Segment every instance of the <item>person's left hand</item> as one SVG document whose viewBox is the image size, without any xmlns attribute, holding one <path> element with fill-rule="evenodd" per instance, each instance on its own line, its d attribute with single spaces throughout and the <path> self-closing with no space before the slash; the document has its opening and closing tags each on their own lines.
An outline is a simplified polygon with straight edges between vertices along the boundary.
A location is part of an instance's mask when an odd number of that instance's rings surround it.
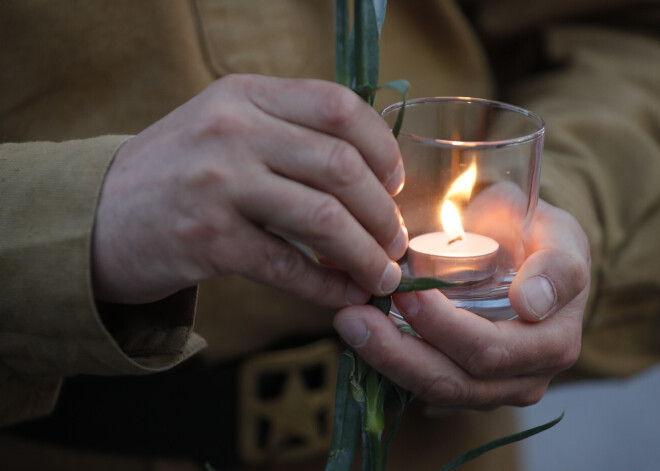
<svg viewBox="0 0 660 471">
<path fill-rule="evenodd" d="M 522 265 L 511 287 L 509 299 L 519 318 L 510 321 L 492 322 L 462 309 L 458 309 L 438 290 L 395 294 L 394 302 L 405 319 L 422 338 L 400 332 L 391 320 L 373 306 L 351 306 L 340 311 L 335 318 L 334 327 L 354 350 L 375 368 L 395 382 L 429 403 L 445 406 L 463 406 L 486 408 L 502 405 L 524 406 L 538 402 L 544 394 L 552 377 L 573 365 L 580 353 L 582 320 L 590 285 L 590 254 L 587 239 L 579 225 L 569 214 L 540 200 L 536 213 L 534 226 L 524 242 L 531 254 Z"/>
</svg>

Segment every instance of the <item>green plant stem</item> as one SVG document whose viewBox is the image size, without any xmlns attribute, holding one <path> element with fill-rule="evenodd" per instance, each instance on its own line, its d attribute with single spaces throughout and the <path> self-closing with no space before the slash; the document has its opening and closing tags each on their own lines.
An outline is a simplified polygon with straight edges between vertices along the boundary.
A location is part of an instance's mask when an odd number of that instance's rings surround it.
<svg viewBox="0 0 660 471">
<path fill-rule="evenodd" d="M 365 431 L 366 441 L 363 446 L 363 452 L 368 459 L 366 463 L 363 467 L 363 471 L 383 471 L 381 455 L 381 435 L 370 431 Z"/>
<path fill-rule="evenodd" d="M 336 12 L 335 19 L 335 34 L 336 38 L 335 59 L 335 82 L 339 83 L 347 87 L 351 87 L 350 66 L 350 42 L 349 44 L 350 30 L 348 8 L 348 0 L 336 0 L 335 5 Z"/>
<path fill-rule="evenodd" d="M 355 374 L 356 364 L 355 356 L 353 352 L 348 351 L 341 354 L 339 360 L 335 401 L 335 412 L 330 455 L 326 467 L 326 471 L 344 471 L 349 469 L 354 459 L 358 435 L 358 429 L 355 424 L 359 423 L 361 416 L 360 407 L 353 396 L 351 388 L 351 380 Z"/>
<path fill-rule="evenodd" d="M 365 378 L 366 386 L 366 398 L 364 424 L 365 436 L 366 440 L 365 444 L 364 451 L 368 458 L 367 471 L 380 471 L 383 469 L 382 460 L 382 436 L 385 425 L 384 409 L 385 398 L 387 391 L 387 380 L 375 370 L 370 368 Z"/>
<path fill-rule="evenodd" d="M 355 84 L 356 90 L 361 90 L 375 88 L 378 82 L 379 52 L 379 30 L 375 7 L 373 0 L 355 0 L 354 5 L 354 15 L 355 19 L 354 28 L 355 39 L 354 44 L 355 74 Z M 374 95 L 360 95 L 372 106 L 374 102 Z"/>
</svg>

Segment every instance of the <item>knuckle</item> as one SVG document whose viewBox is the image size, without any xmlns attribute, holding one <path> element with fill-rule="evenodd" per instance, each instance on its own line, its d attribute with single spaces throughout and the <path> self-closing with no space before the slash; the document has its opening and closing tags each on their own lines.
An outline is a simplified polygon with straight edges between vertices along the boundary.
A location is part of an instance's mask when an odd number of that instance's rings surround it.
<svg viewBox="0 0 660 471">
<path fill-rule="evenodd" d="M 207 245 L 213 243 L 218 240 L 223 240 L 231 234 L 226 230 L 227 224 L 231 224 L 231 218 L 221 214 L 218 218 L 210 219 L 199 213 L 190 213 L 187 217 L 178 219 L 172 223 L 172 230 L 175 237 L 186 245 L 199 244 Z"/>
<path fill-rule="evenodd" d="M 520 407 L 525 407 L 530 406 L 536 404 L 541 401 L 544 396 L 547 389 L 547 383 L 539 383 L 541 384 L 536 384 L 528 388 L 521 391 L 519 396 L 513 401 L 512 400 L 512 405 Z"/>
<path fill-rule="evenodd" d="M 181 217 L 173 218 L 172 225 L 174 232 L 181 240 L 189 242 L 207 242 L 230 235 L 231 229 L 236 223 L 234 214 L 227 203 L 226 198 L 218 198 L 221 193 L 225 195 L 232 193 L 232 177 L 231 172 L 228 168 L 211 164 L 207 162 L 201 162 L 194 165 L 190 165 L 182 170 L 179 183 L 182 194 L 195 195 L 195 198 L 182 198 L 177 201 L 172 202 L 172 207 Z M 223 199 L 223 203 L 208 205 L 194 204 L 194 201 L 202 200 L 211 201 L 219 201 Z"/>
<path fill-rule="evenodd" d="M 564 252 L 558 252 L 557 261 L 561 261 L 561 266 L 559 269 L 560 276 L 554 275 L 553 280 L 556 287 L 560 305 L 569 302 L 585 289 L 589 284 L 590 273 L 589 262 L 581 256 L 574 253 Z"/>
<path fill-rule="evenodd" d="M 386 198 L 384 201 L 382 210 L 376 211 L 375 217 L 377 227 L 382 228 L 387 228 L 389 242 L 393 242 L 396 237 L 398 236 L 404 222 L 400 212 L 399 208 L 392 198 Z"/>
<path fill-rule="evenodd" d="M 476 350 L 471 354 L 466 362 L 465 368 L 474 378 L 485 378 L 494 376 L 496 373 L 505 369 L 511 364 L 511 354 L 507 349 L 491 345 L 485 345 Z"/>
<path fill-rule="evenodd" d="M 378 355 L 373 361 L 374 365 L 381 371 L 391 371 L 397 369 L 399 362 L 396 353 L 389 349 L 383 349 L 381 354 L 380 352 Z"/>
<path fill-rule="evenodd" d="M 207 191 L 223 187 L 230 182 L 231 179 L 229 175 L 226 167 L 215 165 L 208 161 L 201 161 L 193 165 L 186 167 L 184 177 L 185 184 L 188 189 L 197 193 L 201 193 L 206 194 Z"/>
<path fill-rule="evenodd" d="M 366 167 L 363 163 L 356 149 L 345 141 L 338 140 L 334 145 L 330 152 L 325 164 L 326 175 L 334 186 L 349 186 L 360 181 L 365 177 L 366 171 Z"/>
<path fill-rule="evenodd" d="M 587 284 L 589 280 L 589 276 L 590 272 L 589 265 L 588 261 L 583 258 L 572 257 L 572 262 L 569 266 L 571 271 L 570 279 L 574 280 L 575 285 L 579 287 L 581 291 Z"/>
<path fill-rule="evenodd" d="M 557 372 L 563 371 L 568 369 L 574 365 L 577 361 L 579 357 L 581 348 L 580 347 L 580 341 L 574 342 L 566 348 L 564 348 L 560 354 L 556 363 Z"/>
<path fill-rule="evenodd" d="M 454 404 L 452 405 L 466 404 L 469 402 L 467 389 L 464 383 L 457 378 L 450 375 L 446 376 L 442 375 L 434 378 L 418 392 L 418 395 L 431 403 L 438 404 Z"/>
<path fill-rule="evenodd" d="M 235 93 L 238 92 L 244 92 L 253 84 L 254 80 L 254 76 L 247 74 L 229 74 L 219 79 L 214 82 L 214 86 L 221 88 L 225 88 Z"/>
<path fill-rule="evenodd" d="M 327 88 L 320 114 L 322 120 L 329 128 L 344 128 L 350 126 L 359 109 L 364 103 L 356 93 L 343 86 L 334 85 Z"/>
<path fill-rule="evenodd" d="M 309 226 L 308 228 L 311 235 L 316 239 L 324 239 L 334 233 L 341 231 L 343 224 L 344 211 L 343 207 L 335 197 L 331 195 L 325 194 L 313 208 L 308 222 Z"/>
<path fill-rule="evenodd" d="M 389 169 L 390 169 L 387 175 L 387 178 L 391 177 L 398 168 L 400 161 L 401 155 L 398 141 L 394 134 L 387 129 L 387 132 L 381 133 L 380 138 L 385 150 L 382 154 L 382 158 L 385 159 Z"/>
<path fill-rule="evenodd" d="M 240 171 L 235 165 L 222 163 L 209 159 L 200 159 L 187 165 L 182 166 L 177 185 L 181 187 L 181 194 L 193 196 L 189 198 L 181 198 L 173 204 L 178 207 L 185 206 L 186 211 L 212 219 L 216 218 L 218 209 L 222 209 L 224 214 L 232 205 L 234 201 L 242 196 L 244 191 L 237 183 L 236 175 Z M 195 201 L 206 201 L 210 204 L 195 204 Z"/>
<path fill-rule="evenodd" d="M 336 270 L 329 269 L 321 271 L 319 276 L 312 279 L 308 277 L 305 278 L 306 285 L 311 291 L 312 297 L 318 304 L 327 305 L 333 307 L 341 307 L 345 306 L 344 290 L 343 288 L 345 280 L 339 277 Z"/>
<path fill-rule="evenodd" d="M 196 133 L 196 137 L 201 138 L 214 138 L 230 136 L 244 135 L 249 132 L 251 125 L 249 121 L 245 119 L 241 113 L 233 113 L 229 110 L 221 109 L 214 109 L 199 120 L 198 129 Z"/>
<path fill-rule="evenodd" d="M 276 280 L 278 285 L 286 286 L 301 280 L 305 275 L 307 264 L 304 256 L 295 249 L 287 247 L 285 250 L 275 249 L 267 250 L 264 255 L 265 259 L 263 267 L 266 272 L 266 277 L 271 280 Z"/>
<path fill-rule="evenodd" d="M 564 219 L 562 223 L 575 238 L 575 242 L 576 252 L 567 253 L 569 260 L 566 262 L 575 284 L 583 287 L 588 281 L 591 263 L 591 253 L 589 240 L 586 234 L 583 230 L 580 224 L 573 215 L 565 211 L 561 210 L 561 214 Z"/>
</svg>

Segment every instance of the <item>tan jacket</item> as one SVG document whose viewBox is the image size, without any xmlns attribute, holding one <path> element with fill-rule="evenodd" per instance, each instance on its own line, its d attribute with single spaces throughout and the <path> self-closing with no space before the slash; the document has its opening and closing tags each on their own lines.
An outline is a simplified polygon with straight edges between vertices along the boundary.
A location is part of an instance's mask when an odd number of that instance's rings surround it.
<svg viewBox="0 0 660 471">
<path fill-rule="evenodd" d="M 0 423 L 8 423 L 47 413 L 54 404 L 61 378 L 78 373 L 111 374 L 142 374 L 169 368 L 204 347 L 204 340 L 192 333 L 194 293 L 184 292 L 153 306 L 97 306 L 93 299 L 89 264 L 90 242 L 97 196 L 107 167 L 118 145 L 197 93 L 218 76 L 239 72 L 332 79 L 333 59 L 333 3 L 301 0 L 186 0 L 98 1 L 6 0 L 0 4 L 0 143 L 0 193 Z M 660 46 L 657 36 L 660 14 L 654 2 L 619 0 L 501 1 L 463 2 L 474 24 L 450 1 L 390 1 L 382 41 L 381 82 L 404 77 L 412 83 L 411 96 L 448 95 L 497 96 L 540 113 L 548 123 L 542 182 L 542 197 L 576 215 L 591 239 L 593 258 L 593 296 L 585 321 L 584 351 L 574 371 L 583 375 L 627 375 L 653 364 L 659 358 L 660 264 L 654 262 L 656 233 L 660 230 L 660 142 Z M 231 358 L 262 349 L 289 335 L 309 337 L 330 333 L 331 313 L 236 277 L 203 284 L 199 291 L 196 329 L 210 344 L 204 355 L 216 359 Z"/>
</svg>

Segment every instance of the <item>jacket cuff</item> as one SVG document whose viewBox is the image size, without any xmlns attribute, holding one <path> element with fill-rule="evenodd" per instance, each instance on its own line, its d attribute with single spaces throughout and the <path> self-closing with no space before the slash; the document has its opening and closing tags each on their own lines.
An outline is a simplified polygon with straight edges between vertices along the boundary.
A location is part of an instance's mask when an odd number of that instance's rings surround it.
<svg viewBox="0 0 660 471">
<path fill-rule="evenodd" d="M 96 138 L 58 143 L 0 144 L 0 174 L 5 180 L 0 188 L 0 231 L 3 235 L 0 248 L 4 279 L 0 286 L 0 361 L 22 379 L 46 381 L 79 373 L 108 375 L 117 374 L 142 374 L 169 368 L 203 348 L 204 340 L 192 333 L 196 290 L 185 290 L 157 303 L 141 306 L 97 306 L 93 296 L 91 276 L 91 243 L 97 202 L 105 174 L 118 147 L 126 140 L 127 136 L 105 136 Z"/>
</svg>

